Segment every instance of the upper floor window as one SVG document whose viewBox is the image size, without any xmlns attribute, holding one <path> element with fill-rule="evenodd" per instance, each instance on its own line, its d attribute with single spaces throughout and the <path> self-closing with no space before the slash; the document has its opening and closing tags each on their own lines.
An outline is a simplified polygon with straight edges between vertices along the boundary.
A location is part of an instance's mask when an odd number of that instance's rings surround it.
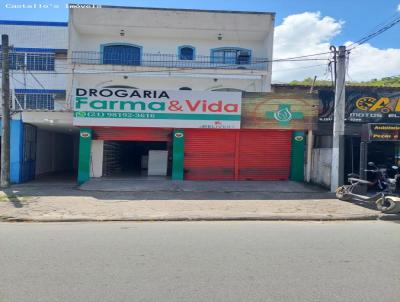
<svg viewBox="0 0 400 302">
<path fill-rule="evenodd" d="M 14 51 L 9 53 L 9 68 L 12 70 L 20 70 L 27 69 L 25 70 L 46 71 L 51 71 L 55 70 L 55 53 L 25 52 Z M 1 51 L 0 54 L 0 67 L 2 66 L 2 62 Z"/>
<path fill-rule="evenodd" d="M 17 102 L 17 108 L 20 109 L 44 109 L 53 110 L 54 108 L 54 96 L 53 94 L 43 93 L 18 93 L 14 96 L 16 96 Z"/>
<path fill-rule="evenodd" d="M 179 54 L 179 59 L 182 60 L 194 60 L 195 58 L 195 48 L 191 46 L 181 46 L 178 48 Z"/>
<path fill-rule="evenodd" d="M 55 68 L 55 55 L 52 53 L 27 53 L 26 56 L 26 65 L 28 70 L 42 70 L 47 71 L 56 69 Z"/>
<path fill-rule="evenodd" d="M 102 64 L 129 65 L 141 65 L 141 55 L 142 51 L 140 46 L 133 45 L 127 44 L 108 44 L 102 46 Z"/>
<path fill-rule="evenodd" d="M 225 48 L 220 48 L 212 49 L 211 52 L 211 63 L 228 64 L 234 65 L 239 64 L 249 64 L 250 62 L 251 55 L 251 51 L 247 49 L 238 48 L 224 47 Z"/>
</svg>

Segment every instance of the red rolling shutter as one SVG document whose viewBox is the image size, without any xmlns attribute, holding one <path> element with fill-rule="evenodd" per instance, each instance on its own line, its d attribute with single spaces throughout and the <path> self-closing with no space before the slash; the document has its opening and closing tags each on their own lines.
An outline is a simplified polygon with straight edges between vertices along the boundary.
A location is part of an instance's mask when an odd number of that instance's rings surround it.
<svg viewBox="0 0 400 302">
<path fill-rule="evenodd" d="M 192 129 L 185 129 L 185 157 L 184 161 L 185 173 L 185 179 L 190 180 L 234 180 L 235 176 L 235 153 L 236 131 L 232 130 L 214 130 Z"/>
<path fill-rule="evenodd" d="M 102 128 L 93 128 L 93 138 L 97 140 L 122 141 L 126 140 L 129 141 L 171 141 L 171 135 L 172 129 L 156 128 L 140 128 L 118 127 Z"/>
<path fill-rule="evenodd" d="M 239 155 L 239 165 L 238 180 L 288 180 L 290 172 L 291 140 L 291 131 L 265 130 L 243 130 L 240 132 Z"/>
</svg>

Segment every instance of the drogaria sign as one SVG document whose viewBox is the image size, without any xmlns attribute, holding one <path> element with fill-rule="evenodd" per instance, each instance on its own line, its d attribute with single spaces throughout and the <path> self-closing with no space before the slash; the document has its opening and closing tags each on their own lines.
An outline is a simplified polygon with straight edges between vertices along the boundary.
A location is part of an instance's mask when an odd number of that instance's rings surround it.
<svg viewBox="0 0 400 302">
<path fill-rule="evenodd" d="M 82 88 L 77 88 L 73 90 L 74 113 L 73 124 L 77 126 L 116 126 L 149 127 L 194 128 L 230 128 L 239 129 L 241 117 L 241 92 L 233 92 L 186 91 L 143 90 L 124 88 L 104 88 L 100 89 Z"/>
</svg>

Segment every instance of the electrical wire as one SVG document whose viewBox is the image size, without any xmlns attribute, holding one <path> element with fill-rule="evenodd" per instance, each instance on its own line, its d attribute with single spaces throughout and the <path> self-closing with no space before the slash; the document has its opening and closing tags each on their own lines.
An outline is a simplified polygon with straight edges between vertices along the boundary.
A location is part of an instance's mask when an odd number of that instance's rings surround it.
<svg viewBox="0 0 400 302">
<path fill-rule="evenodd" d="M 355 42 L 354 42 L 348 46 L 348 51 L 350 51 L 358 47 L 372 39 L 382 34 L 396 25 L 400 23 L 400 17 L 398 17 L 383 26 L 374 32 L 362 38 Z"/>
</svg>

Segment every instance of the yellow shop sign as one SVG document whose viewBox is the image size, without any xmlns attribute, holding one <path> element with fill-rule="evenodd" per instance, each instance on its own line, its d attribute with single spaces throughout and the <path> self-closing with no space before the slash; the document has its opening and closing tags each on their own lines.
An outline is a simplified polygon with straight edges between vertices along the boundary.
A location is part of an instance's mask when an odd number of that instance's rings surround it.
<svg viewBox="0 0 400 302">
<path fill-rule="evenodd" d="M 357 100 L 355 104 L 358 109 L 363 111 L 384 113 L 385 114 L 393 112 L 400 112 L 400 98 L 396 99 L 391 99 L 387 97 L 382 97 L 378 99 L 373 97 L 362 97 L 358 99 Z"/>
</svg>

